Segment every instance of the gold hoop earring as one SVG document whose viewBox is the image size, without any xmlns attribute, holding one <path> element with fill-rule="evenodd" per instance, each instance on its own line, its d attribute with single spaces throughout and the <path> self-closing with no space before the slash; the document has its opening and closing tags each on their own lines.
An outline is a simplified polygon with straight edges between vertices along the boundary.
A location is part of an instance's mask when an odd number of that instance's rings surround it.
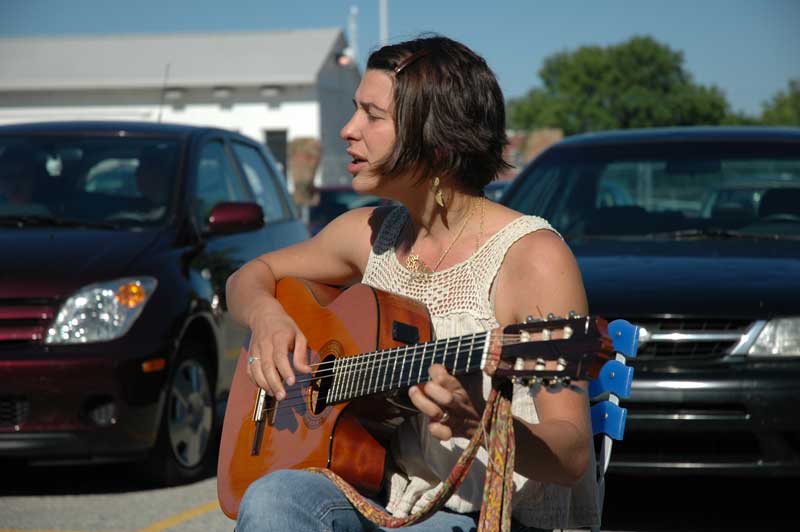
<svg viewBox="0 0 800 532">
<path fill-rule="evenodd" d="M 440 188 L 440 179 L 437 175 L 433 180 L 431 187 L 434 197 L 436 204 L 443 208 L 445 207 L 443 192 Z"/>
</svg>

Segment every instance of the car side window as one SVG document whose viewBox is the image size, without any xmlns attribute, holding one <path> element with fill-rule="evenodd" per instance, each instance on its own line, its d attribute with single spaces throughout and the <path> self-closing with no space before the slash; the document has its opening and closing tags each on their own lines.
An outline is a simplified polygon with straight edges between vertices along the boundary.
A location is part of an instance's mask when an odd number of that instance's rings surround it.
<svg viewBox="0 0 800 532">
<path fill-rule="evenodd" d="M 275 176 L 270 170 L 261 153 L 254 147 L 238 142 L 233 142 L 232 146 L 242 166 L 244 174 L 255 195 L 255 200 L 262 208 L 267 222 L 281 220 L 287 218 L 289 214 L 283 199 L 283 195 Z"/>
<path fill-rule="evenodd" d="M 207 227 L 209 215 L 214 206 L 221 202 L 248 202 L 254 200 L 243 184 L 235 167 L 221 140 L 215 140 L 209 142 L 203 147 L 197 165 L 197 181 L 194 202 L 194 213 L 203 229 Z"/>
</svg>

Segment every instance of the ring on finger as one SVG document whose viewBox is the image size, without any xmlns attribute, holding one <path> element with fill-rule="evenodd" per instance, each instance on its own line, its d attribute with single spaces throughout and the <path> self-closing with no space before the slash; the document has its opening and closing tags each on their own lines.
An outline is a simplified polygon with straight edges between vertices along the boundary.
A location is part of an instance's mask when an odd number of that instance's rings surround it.
<svg viewBox="0 0 800 532">
<path fill-rule="evenodd" d="M 438 423 L 446 423 L 450 416 L 450 412 L 446 409 L 443 409 L 443 412 L 439 419 Z"/>
<path fill-rule="evenodd" d="M 248 365 L 250 365 L 257 360 L 260 360 L 260 357 L 250 356 L 249 356 L 247 360 Z"/>
</svg>

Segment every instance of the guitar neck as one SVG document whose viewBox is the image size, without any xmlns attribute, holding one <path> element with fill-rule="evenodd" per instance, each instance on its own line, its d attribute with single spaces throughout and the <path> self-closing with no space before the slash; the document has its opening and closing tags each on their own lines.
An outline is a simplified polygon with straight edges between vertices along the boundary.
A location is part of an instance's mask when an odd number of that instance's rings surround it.
<svg viewBox="0 0 800 532">
<path fill-rule="evenodd" d="M 454 375 L 461 375 L 477 371 L 483 367 L 488 350 L 491 331 L 462 336 L 443 339 L 425 343 L 409 345 L 348 357 L 337 358 L 332 365 L 316 374 L 320 378 L 332 378 L 327 397 L 327 403 L 332 404 L 347 401 L 377 393 L 385 393 L 401 388 L 428 381 L 429 377 L 428 370 L 433 364 L 442 364 Z"/>
</svg>

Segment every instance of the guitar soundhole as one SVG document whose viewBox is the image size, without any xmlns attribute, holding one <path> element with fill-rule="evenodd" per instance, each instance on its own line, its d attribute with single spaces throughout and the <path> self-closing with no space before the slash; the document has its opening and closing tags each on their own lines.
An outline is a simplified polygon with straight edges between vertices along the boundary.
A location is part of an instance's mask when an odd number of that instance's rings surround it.
<svg viewBox="0 0 800 532">
<path fill-rule="evenodd" d="M 328 405 L 327 399 L 329 390 L 333 379 L 333 363 L 336 359 L 336 356 L 329 355 L 323 359 L 319 370 L 314 373 L 314 377 L 311 382 L 310 391 L 310 411 L 315 415 L 320 415 Z"/>
</svg>

